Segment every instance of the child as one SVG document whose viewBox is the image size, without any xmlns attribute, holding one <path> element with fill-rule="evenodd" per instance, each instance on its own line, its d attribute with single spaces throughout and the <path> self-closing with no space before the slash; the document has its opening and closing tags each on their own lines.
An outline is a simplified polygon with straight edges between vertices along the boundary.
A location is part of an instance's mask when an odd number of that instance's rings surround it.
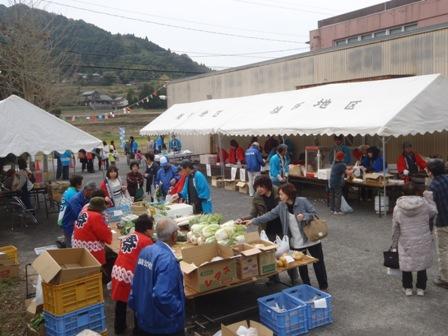
<svg viewBox="0 0 448 336">
<path fill-rule="evenodd" d="M 135 232 L 129 235 L 122 241 L 119 253 L 112 270 L 112 299 L 116 301 L 115 316 L 115 321 L 114 326 L 116 334 L 121 334 L 127 329 L 126 318 L 127 304 L 129 295 L 131 290 L 132 280 L 140 251 L 147 246 L 153 244 L 152 238 L 153 230 L 153 218 L 145 214 L 140 216 L 135 222 Z"/>
</svg>

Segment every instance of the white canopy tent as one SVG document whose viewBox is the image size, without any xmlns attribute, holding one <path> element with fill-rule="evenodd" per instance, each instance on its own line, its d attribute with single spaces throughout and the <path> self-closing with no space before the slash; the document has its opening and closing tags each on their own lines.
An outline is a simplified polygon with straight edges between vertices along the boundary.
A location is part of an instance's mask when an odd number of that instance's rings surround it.
<svg viewBox="0 0 448 336">
<path fill-rule="evenodd" d="M 436 74 L 396 79 L 348 83 L 332 84 L 298 90 L 264 94 L 235 98 L 209 100 L 192 103 L 174 105 L 140 131 L 141 135 L 175 134 L 184 135 L 222 134 L 236 136 L 293 135 L 330 135 L 334 134 L 353 135 L 377 135 L 383 137 L 432 133 L 448 129 L 448 79 Z"/>
<path fill-rule="evenodd" d="M 102 147 L 102 141 L 62 120 L 21 98 L 13 95 L 4 100 L 0 101 L 0 157 L 4 157 L 10 154 L 19 155 L 27 153 L 34 157 L 38 153 L 48 154 L 54 151 L 62 152 L 69 150 L 75 153 L 82 149 L 89 151 L 95 148 Z"/>
</svg>

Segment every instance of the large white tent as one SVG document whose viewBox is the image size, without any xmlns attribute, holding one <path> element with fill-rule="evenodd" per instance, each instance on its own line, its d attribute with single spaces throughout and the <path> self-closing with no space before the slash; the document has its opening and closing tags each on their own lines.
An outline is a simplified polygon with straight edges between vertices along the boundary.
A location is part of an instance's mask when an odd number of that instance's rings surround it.
<svg viewBox="0 0 448 336">
<path fill-rule="evenodd" d="M 4 100 L 0 101 L 0 157 L 4 157 L 10 154 L 20 155 L 24 153 L 27 153 L 33 156 L 39 153 L 48 154 L 54 151 L 62 152 L 69 150 L 75 153 L 80 149 L 84 149 L 89 151 L 97 147 L 102 147 L 102 141 L 58 118 L 38 107 L 19 97 L 13 95 Z"/>
<path fill-rule="evenodd" d="M 421 134 L 448 130 L 448 79 L 436 74 L 385 80 L 332 84 L 298 90 L 264 94 L 235 98 L 209 100 L 185 104 L 177 104 L 173 106 L 139 132 L 143 135 L 150 135 L 174 133 L 184 135 L 222 134 L 236 136 L 289 135 L 330 135 L 334 134 L 355 135 L 378 135 L 382 137 Z"/>
</svg>

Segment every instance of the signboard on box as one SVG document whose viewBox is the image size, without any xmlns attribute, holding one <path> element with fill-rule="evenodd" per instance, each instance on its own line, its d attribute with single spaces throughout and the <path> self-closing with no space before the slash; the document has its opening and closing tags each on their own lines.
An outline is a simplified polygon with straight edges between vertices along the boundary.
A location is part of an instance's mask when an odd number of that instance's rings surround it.
<svg viewBox="0 0 448 336">
<path fill-rule="evenodd" d="M 224 181 L 222 176 L 212 176 L 211 179 L 211 185 L 214 187 L 220 188 L 224 187 L 225 182 Z"/>
<path fill-rule="evenodd" d="M 19 275 L 19 265 L 17 264 L 13 265 L 0 265 L 0 279 L 4 279 L 18 277 Z"/>
<path fill-rule="evenodd" d="M 273 331 L 266 327 L 260 323 L 251 320 L 249 321 L 241 321 L 227 326 L 223 324 L 221 324 L 221 330 L 222 336 L 236 336 L 238 335 L 237 330 L 242 327 L 247 328 L 253 328 L 257 331 L 257 335 L 260 336 L 273 336 Z"/>
<path fill-rule="evenodd" d="M 33 261 L 32 266 L 46 283 L 59 284 L 64 283 L 100 272 L 101 265 L 97 260 L 87 249 L 83 248 L 65 248 L 67 249 L 49 250 L 44 252 Z"/>
<path fill-rule="evenodd" d="M 231 283 L 237 279 L 237 274 L 236 270 L 237 258 L 235 258 L 232 248 L 215 243 L 182 249 L 182 260 L 180 264 L 181 269 L 184 274 L 184 279 L 185 285 L 199 292 L 203 292 L 214 289 L 219 288 Z M 220 257 L 220 260 L 210 261 L 216 257 Z"/>
<path fill-rule="evenodd" d="M 255 232 L 250 232 L 245 235 L 246 244 L 251 246 L 260 250 L 262 252 L 258 256 L 259 271 L 259 275 L 264 275 L 272 273 L 276 271 L 277 269 L 275 254 L 277 247 L 274 243 L 267 241 L 261 240 L 259 234 L 256 230 Z"/>
<path fill-rule="evenodd" d="M 258 276 L 259 272 L 258 261 L 258 256 L 261 252 L 260 250 L 251 246 L 246 244 L 235 246 L 233 249 L 236 255 L 241 255 L 237 262 L 237 274 L 239 279 L 245 279 L 254 277 Z"/>
</svg>

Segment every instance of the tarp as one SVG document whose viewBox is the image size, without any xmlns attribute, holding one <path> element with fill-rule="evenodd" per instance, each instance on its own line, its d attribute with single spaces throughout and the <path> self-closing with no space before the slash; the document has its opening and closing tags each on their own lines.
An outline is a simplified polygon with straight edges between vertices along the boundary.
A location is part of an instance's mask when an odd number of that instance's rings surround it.
<svg viewBox="0 0 448 336">
<path fill-rule="evenodd" d="M 40 108 L 17 96 L 13 95 L 1 101 L 0 102 L 0 157 L 4 157 L 10 154 L 20 155 L 24 153 L 27 153 L 33 156 L 39 153 L 49 154 L 53 151 L 63 152 L 69 150 L 75 153 L 80 149 L 91 150 L 97 147 L 102 147 L 102 141 L 83 131 L 60 119 Z"/>
<path fill-rule="evenodd" d="M 139 132 L 143 135 L 148 135 L 173 133 L 187 135 L 196 134 L 213 134 L 220 133 L 233 136 L 294 135 L 330 135 L 337 134 L 393 136 L 412 135 L 448 130 L 448 80 L 440 74 L 385 80 L 332 84 L 297 90 L 264 94 L 234 98 L 209 100 L 192 103 L 174 105 Z M 220 110 L 219 118 L 210 117 Z"/>
</svg>

